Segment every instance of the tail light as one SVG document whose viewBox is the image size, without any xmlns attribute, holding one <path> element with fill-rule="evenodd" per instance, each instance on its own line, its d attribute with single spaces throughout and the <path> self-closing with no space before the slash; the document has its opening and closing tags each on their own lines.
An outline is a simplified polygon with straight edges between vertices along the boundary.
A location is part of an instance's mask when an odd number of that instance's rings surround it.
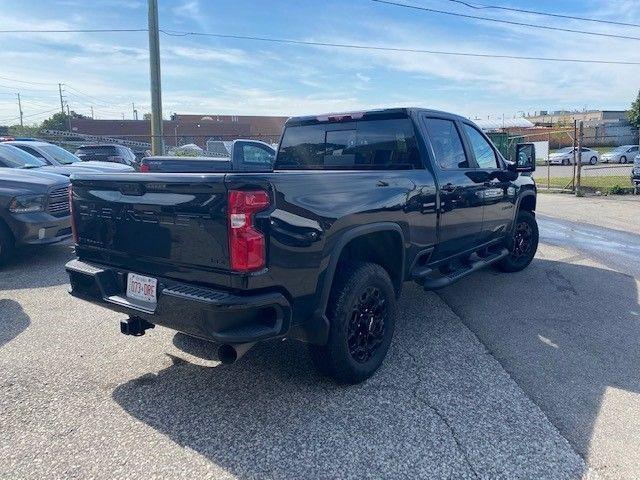
<svg viewBox="0 0 640 480">
<path fill-rule="evenodd" d="M 145 173 L 146 173 L 150 172 L 150 168 L 148 164 L 144 163 L 141 163 L 140 166 L 139 171 Z"/>
<path fill-rule="evenodd" d="M 71 230 L 74 243 L 78 243 L 78 237 L 77 233 L 76 222 L 74 213 L 73 198 L 73 186 L 69 184 L 68 195 L 69 199 L 70 221 Z"/>
<path fill-rule="evenodd" d="M 229 249 L 230 253 L 230 264 L 232 270 L 244 272 L 262 269 L 266 264 L 265 238 L 262 232 L 254 228 L 253 219 L 254 214 L 267 208 L 270 204 L 268 193 L 262 190 L 248 191 L 230 190 L 228 196 Z"/>
</svg>

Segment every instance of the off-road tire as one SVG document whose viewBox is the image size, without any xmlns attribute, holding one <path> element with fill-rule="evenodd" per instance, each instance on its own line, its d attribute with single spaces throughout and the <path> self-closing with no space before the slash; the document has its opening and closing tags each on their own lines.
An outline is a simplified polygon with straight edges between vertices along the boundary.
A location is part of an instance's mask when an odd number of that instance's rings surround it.
<svg viewBox="0 0 640 480">
<path fill-rule="evenodd" d="M 519 211 L 512 233 L 507 246 L 510 252 L 508 256 L 496 263 L 496 267 L 500 270 L 506 272 L 515 272 L 520 271 L 527 267 L 533 259 L 537 250 L 539 239 L 539 232 L 537 222 L 535 216 L 530 211 Z M 531 234 L 527 240 L 529 243 L 526 252 L 521 252 L 522 240 L 521 235 L 523 230 Z"/>
<path fill-rule="evenodd" d="M 388 274 L 380 265 L 361 262 L 339 264 L 333 284 L 327 308 L 327 316 L 330 324 L 329 337 L 325 346 L 311 345 L 310 352 L 316 367 L 324 374 L 332 377 L 340 383 L 349 384 L 359 383 L 371 377 L 381 365 L 390 346 L 395 326 L 396 308 L 396 297 L 391 279 Z M 374 303 L 382 300 L 385 306 L 381 315 L 375 315 L 377 307 L 373 307 L 370 313 L 364 313 L 371 292 L 377 292 L 377 296 L 373 293 Z M 374 337 L 376 345 L 368 358 L 363 358 L 359 346 L 366 343 Z M 376 326 L 380 325 L 382 316 L 382 329 L 372 328 L 375 319 Z M 359 331 L 358 335 L 353 335 L 353 331 Z M 360 350 L 354 354 L 353 349 Z M 360 326 L 354 329 L 354 325 Z M 358 341 L 354 342 L 354 336 Z"/>
</svg>

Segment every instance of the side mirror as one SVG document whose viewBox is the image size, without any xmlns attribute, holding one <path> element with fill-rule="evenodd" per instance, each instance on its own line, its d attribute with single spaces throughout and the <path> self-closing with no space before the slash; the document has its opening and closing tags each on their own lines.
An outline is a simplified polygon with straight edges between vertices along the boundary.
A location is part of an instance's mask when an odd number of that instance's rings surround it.
<svg viewBox="0 0 640 480">
<path fill-rule="evenodd" d="M 516 145 L 516 161 L 515 166 L 517 172 L 531 172 L 535 171 L 536 164 L 535 163 L 535 145 L 532 143 L 522 143 Z"/>
</svg>

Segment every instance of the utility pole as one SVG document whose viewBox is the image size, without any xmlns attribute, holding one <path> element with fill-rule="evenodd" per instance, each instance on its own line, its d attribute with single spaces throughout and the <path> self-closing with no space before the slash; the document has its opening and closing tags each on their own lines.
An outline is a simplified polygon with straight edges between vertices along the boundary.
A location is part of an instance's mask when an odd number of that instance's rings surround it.
<svg viewBox="0 0 640 480">
<path fill-rule="evenodd" d="M 133 118 L 134 120 L 138 120 L 138 113 L 135 107 L 135 104 L 136 103 L 132 102 L 132 108 Z"/>
<path fill-rule="evenodd" d="M 156 0 L 148 0 L 148 22 L 149 42 L 150 64 L 151 111 L 151 133 L 152 155 L 162 155 L 164 151 L 162 116 L 161 81 L 160 60 L 159 37 L 158 6 Z"/>
<path fill-rule="evenodd" d="M 62 84 L 60 83 L 58 83 L 59 88 L 60 104 L 61 108 L 61 112 L 64 116 L 64 106 L 62 92 Z"/>
<path fill-rule="evenodd" d="M 577 120 L 574 119 L 574 123 L 573 144 L 573 180 L 572 182 L 574 191 L 575 193 L 576 180 L 575 182 L 576 176 L 576 169 L 577 163 L 579 158 L 577 154 Z"/>
<path fill-rule="evenodd" d="M 20 122 L 20 126 L 23 127 L 23 110 L 22 112 L 21 102 L 20 93 L 17 93 L 17 97 L 19 110 Z"/>
<path fill-rule="evenodd" d="M 91 118 L 94 119 L 94 110 L 93 106 L 90 107 L 91 111 Z"/>
<path fill-rule="evenodd" d="M 72 130 L 71 118 L 69 105 L 68 102 L 66 105 L 67 111 L 68 129 L 70 133 Z"/>
<path fill-rule="evenodd" d="M 578 160 L 576 181 L 575 196 L 581 196 L 581 173 L 582 153 L 583 131 L 583 121 L 581 120 L 578 125 L 578 135 L 577 140 Z"/>
</svg>

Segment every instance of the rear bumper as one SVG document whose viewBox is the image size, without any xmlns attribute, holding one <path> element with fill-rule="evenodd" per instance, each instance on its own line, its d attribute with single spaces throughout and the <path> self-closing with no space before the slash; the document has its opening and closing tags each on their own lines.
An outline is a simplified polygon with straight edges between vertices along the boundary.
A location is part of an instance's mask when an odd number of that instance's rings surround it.
<svg viewBox="0 0 640 480">
<path fill-rule="evenodd" d="M 245 295 L 237 295 L 226 291 L 201 287 L 164 278 L 158 278 L 158 293 L 157 304 L 153 306 L 126 297 L 126 284 L 128 271 L 116 268 L 75 260 L 71 260 L 66 266 L 71 285 L 70 294 L 76 297 L 134 317 L 139 317 L 153 324 L 167 327 L 194 336 L 223 343 L 241 343 L 252 342 L 285 335 L 289 329 L 291 317 L 291 308 L 289 302 L 281 293 L 273 292 Z"/>
</svg>

